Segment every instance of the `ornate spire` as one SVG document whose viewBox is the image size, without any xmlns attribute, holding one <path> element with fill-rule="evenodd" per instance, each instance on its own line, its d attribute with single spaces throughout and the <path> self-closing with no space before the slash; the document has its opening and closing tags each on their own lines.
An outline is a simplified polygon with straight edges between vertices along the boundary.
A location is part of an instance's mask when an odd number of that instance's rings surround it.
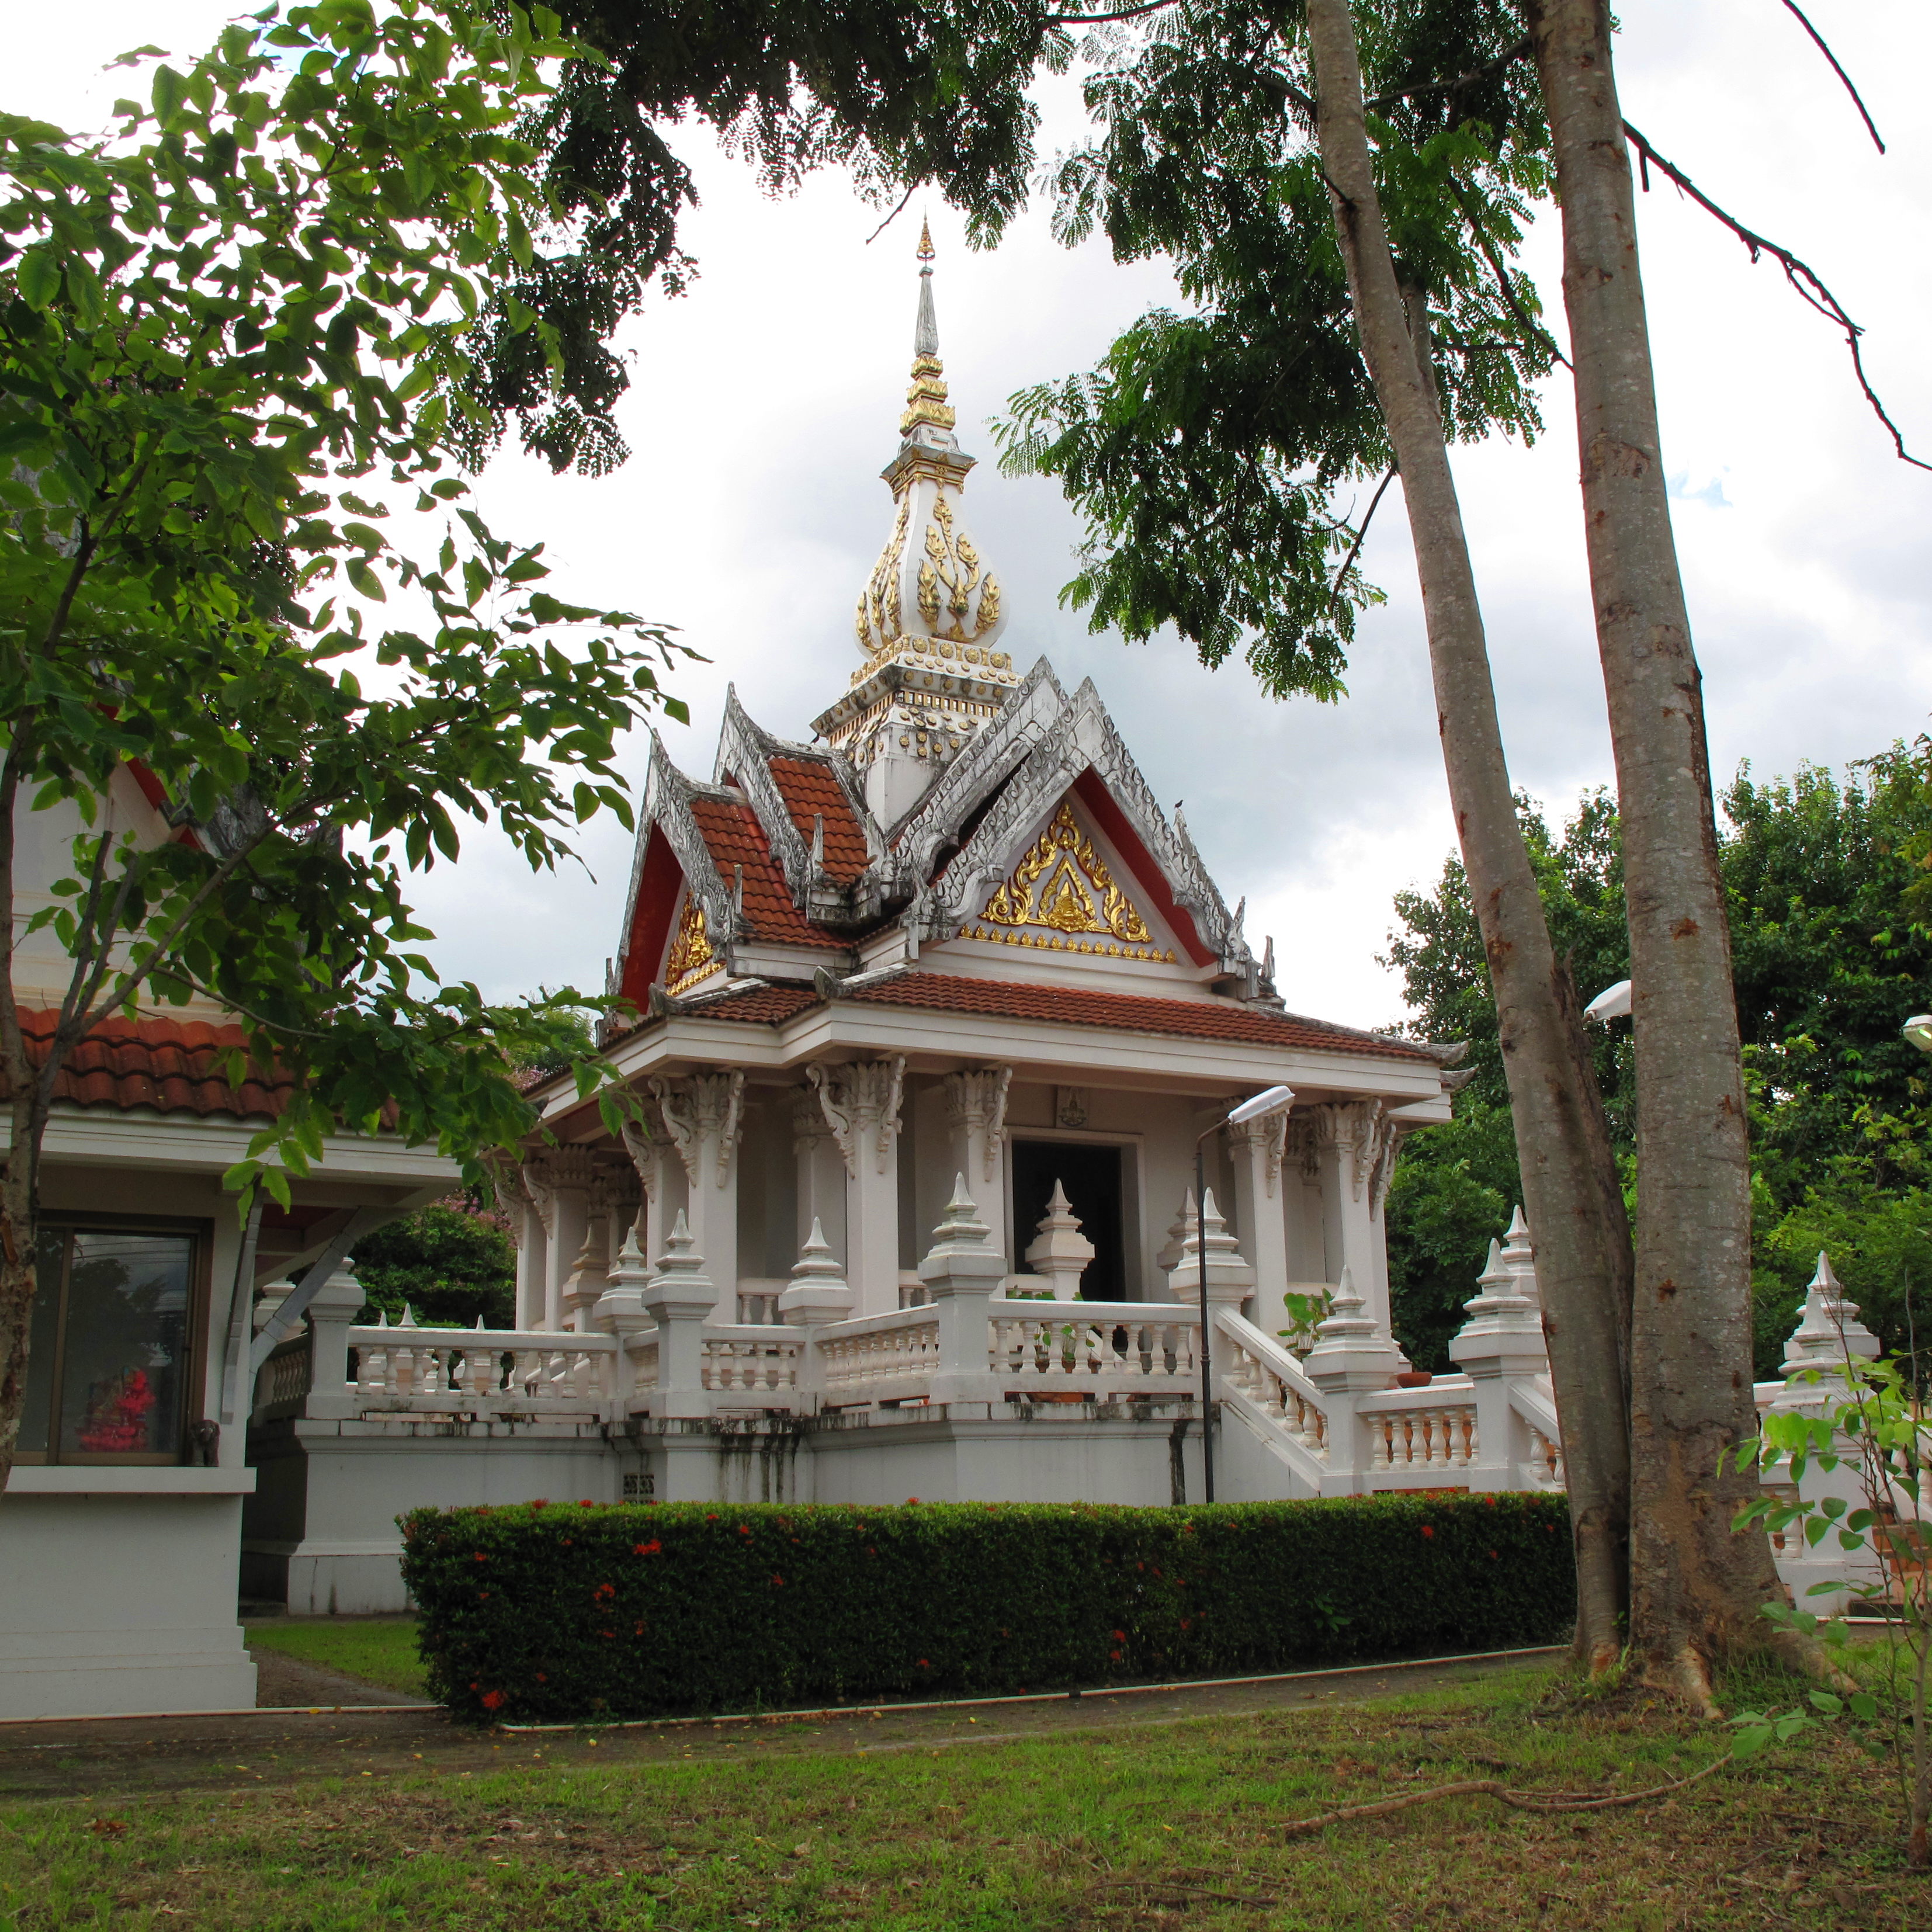
<svg viewBox="0 0 1932 1932">
<path fill-rule="evenodd" d="M 893 526 L 857 603 L 854 629 L 864 661 L 847 695 L 816 721 L 816 729 L 860 766 L 873 812 L 887 824 L 898 820 L 1005 701 L 1018 682 L 1009 654 L 993 648 L 1005 624 L 1000 585 L 966 528 L 960 506 L 963 484 L 975 460 L 960 450 L 940 356 L 932 279 L 934 251 L 928 226 L 922 224 L 917 253 L 920 280 L 911 372 L 898 454 L 882 474 L 896 499 Z"/>
<path fill-rule="evenodd" d="M 922 221 L 919 249 L 920 286 L 908 406 L 900 423 L 902 436 L 932 448 L 956 450 L 956 414 L 949 405 L 940 356 L 932 287 L 932 262 L 934 255 L 928 224 Z"/>
</svg>

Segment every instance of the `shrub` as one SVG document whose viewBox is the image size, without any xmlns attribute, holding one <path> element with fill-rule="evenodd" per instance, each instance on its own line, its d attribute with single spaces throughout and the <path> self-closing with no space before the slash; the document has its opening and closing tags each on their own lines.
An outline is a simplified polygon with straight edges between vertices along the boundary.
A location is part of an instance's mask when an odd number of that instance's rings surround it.
<svg viewBox="0 0 1932 1932">
<path fill-rule="evenodd" d="M 1574 1584 L 1566 1500 L 1559 1495 L 1362 1498 L 1181 1509 L 1003 1504 L 890 1506 L 545 1505 L 415 1511 L 404 1518 L 404 1575 L 421 1610 L 420 1641 L 432 1694 L 464 1719 L 552 1721 L 934 1695 L 994 1694 L 1556 1641 L 1573 1616 Z"/>
</svg>

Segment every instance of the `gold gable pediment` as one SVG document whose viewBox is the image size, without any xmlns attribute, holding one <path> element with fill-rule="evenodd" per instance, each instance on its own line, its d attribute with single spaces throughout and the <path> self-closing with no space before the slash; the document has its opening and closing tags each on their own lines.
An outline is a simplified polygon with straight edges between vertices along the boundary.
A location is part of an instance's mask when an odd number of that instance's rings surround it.
<svg viewBox="0 0 1932 1932">
<path fill-rule="evenodd" d="M 1174 952 L 1159 946 L 1144 914 L 1117 883 L 1067 802 L 1062 802 L 1052 823 L 988 900 L 978 921 L 962 928 L 961 937 L 984 942 L 1154 962 L 1176 963 Z"/>
<path fill-rule="evenodd" d="M 722 970 L 723 965 L 710 944 L 703 906 L 695 894 L 687 892 L 677 928 L 666 958 L 662 977 L 667 991 L 674 997 Z"/>
</svg>

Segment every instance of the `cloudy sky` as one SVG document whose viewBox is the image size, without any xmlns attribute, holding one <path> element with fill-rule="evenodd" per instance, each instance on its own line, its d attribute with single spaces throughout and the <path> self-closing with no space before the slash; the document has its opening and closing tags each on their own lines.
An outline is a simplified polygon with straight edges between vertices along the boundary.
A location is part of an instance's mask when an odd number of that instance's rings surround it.
<svg viewBox="0 0 1932 1932">
<path fill-rule="evenodd" d="M 506 458 L 482 479 L 483 505 L 504 532 L 548 541 L 560 591 L 665 620 L 711 661 L 680 676 L 694 724 L 666 728 L 674 756 L 705 777 L 728 682 L 768 729 L 802 737 L 854 666 L 850 609 L 887 530 L 890 498 L 877 473 L 896 448 L 916 295 L 911 214 L 866 245 L 879 218 L 833 176 L 775 202 L 698 131 L 682 136 L 704 199 L 682 237 L 702 269 L 688 296 L 658 304 L 629 329 L 628 466 L 592 483 Z M 1044 652 L 1069 686 L 1093 676 L 1162 800 L 1178 800 L 1228 898 L 1248 897 L 1250 934 L 1274 934 L 1288 1004 L 1353 1024 L 1384 1024 L 1401 1013 L 1399 986 L 1378 967 L 1396 890 L 1433 878 L 1451 842 L 1406 528 L 1393 498 L 1378 517 L 1365 562 L 1390 597 L 1363 622 L 1344 702 L 1274 704 L 1238 668 L 1209 674 L 1174 640 L 1130 650 L 1057 607 L 1078 531 L 1052 484 L 998 478 L 986 422 L 1022 385 L 1089 365 L 1118 328 L 1168 292 L 1156 268 L 1117 268 L 1102 246 L 1058 248 L 1038 208 L 996 253 L 972 254 L 934 206 L 941 344 L 964 444 L 984 459 L 968 494 L 980 544 L 1007 586 L 1008 644 L 1022 664 Z M 1761 775 L 1854 759 L 1923 728 L 1932 706 L 1932 476 L 1901 465 L 1858 394 L 1835 332 L 1703 214 L 1660 183 L 1639 209 L 1669 472 L 1719 775 L 1748 758 Z M 1622 0 L 1620 79 L 1626 116 L 1715 199 L 1809 261 L 1864 328 L 1867 367 L 1911 441 L 1932 460 L 1932 262 L 1923 243 L 1932 196 L 1932 128 L 1922 110 L 1932 19 L 1922 0 L 1812 0 L 1808 9 L 1860 86 L 1890 150 L 1878 155 L 1835 80 L 1778 0 Z M 1612 775 L 1582 556 L 1570 392 L 1560 369 L 1544 400 L 1550 433 L 1534 450 L 1501 444 L 1456 458 L 1515 779 L 1558 813 Z M 419 892 L 442 968 L 498 992 L 600 979 L 621 910 L 628 842 L 614 824 L 585 838 L 586 870 L 534 880 L 485 835 Z M 237 8 L 212 0 L 86 0 L 80 7 L 16 10 L 0 106 L 82 127 L 98 124 L 114 92 L 100 64 L 139 40 L 191 52 Z M 1554 235 L 1538 232 L 1529 256 L 1561 336 Z M 1078 138 L 1078 98 L 1050 94 L 1048 147 Z"/>
</svg>

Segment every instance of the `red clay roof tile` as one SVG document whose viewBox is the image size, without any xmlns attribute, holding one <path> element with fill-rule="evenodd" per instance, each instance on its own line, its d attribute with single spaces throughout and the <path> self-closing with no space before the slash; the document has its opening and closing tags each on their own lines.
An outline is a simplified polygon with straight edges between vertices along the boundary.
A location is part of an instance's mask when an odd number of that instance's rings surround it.
<svg viewBox="0 0 1932 1932">
<path fill-rule="evenodd" d="M 837 945 L 842 943 L 808 920 L 794 904 L 782 872 L 770 851 L 752 808 L 741 802 L 700 794 L 692 798 L 690 808 L 707 848 L 728 889 L 733 885 L 736 866 L 743 867 L 743 910 L 754 938 L 783 944 L 813 946 Z"/>
<path fill-rule="evenodd" d="M 808 844 L 813 836 L 814 815 L 824 818 L 825 869 L 834 882 L 842 886 L 854 881 L 865 872 L 869 860 L 863 831 L 830 766 L 819 760 L 775 756 L 770 760 L 770 769 L 794 823 Z"/>
<path fill-rule="evenodd" d="M 1260 1045 L 1412 1060 L 1429 1058 L 1419 1048 L 1396 1039 L 1365 1035 L 1231 1002 L 1175 1000 L 931 973 L 914 973 L 853 991 L 846 997 L 854 1001 L 1089 1027 L 1108 1030 L 1245 1042 Z M 806 988 L 774 986 L 726 996 L 702 1006 L 704 1017 L 751 1024 L 780 1024 L 819 1004 L 815 994 Z"/>
<path fill-rule="evenodd" d="M 252 1061 L 240 1086 L 231 1084 L 218 1066 L 219 1058 L 235 1048 L 246 1051 L 246 1036 L 240 1025 L 149 1018 L 132 1022 L 117 1016 L 101 1021 L 71 1050 L 55 1082 L 54 1099 L 81 1106 L 250 1118 L 278 1116 L 284 1108 L 293 1078 L 279 1070 L 266 1081 Z M 46 1064 L 58 1016 L 51 1010 L 22 1009 L 20 1017 L 29 1060 L 37 1068 Z"/>
</svg>

